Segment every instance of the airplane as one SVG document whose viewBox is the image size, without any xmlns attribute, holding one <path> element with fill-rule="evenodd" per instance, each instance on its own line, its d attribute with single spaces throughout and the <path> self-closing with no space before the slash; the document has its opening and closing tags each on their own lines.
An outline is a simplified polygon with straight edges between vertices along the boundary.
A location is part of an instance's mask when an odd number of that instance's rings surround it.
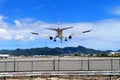
<svg viewBox="0 0 120 80">
<path fill-rule="evenodd" d="M 57 32 L 57 34 L 54 38 L 52 35 L 46 35 L 48 36 L 50 40 L 54 40 L 54 42 L 56 42 L 56 38 L 59 38 L 61 43 L 62 43 L 63 38 L 64 38 L 66 42 L 68 39 L 72 39 L 72 36 L 76 34 L 71 34 L 67 36 L 68 37 L 63 36 L 63 31 L 69 29 L 73 28 L 73 25 L 72 27 L 60 28 L 54 29 L 56 28 L 46 28 L 44 29 L 52 30 Z M 40 34 L 35 32 L 31 32 L 32 34 L 37 35 L 42 35 L 43 37 L 43 34 Z M 81 32 L 83 33 L 87 33 L 93 30 L 91 29 L 92 30 L 88 30 Z M 79 34 L 81 34 L 80 32 Z"/>
<path fill-rule="evenodd" d="M 31 32 L 32 34 L 37 35 L 44 36 L 48 36 L 50 40 L 54 40 L 54 42 L 56 42 L 56 38 L 59 38 L 61 43 L 62 43 L 63 38 L 64 38 L 66 42 L 68 39 L 72 39 L 72 36 L 76 34 L 71 34 L 66 37 L 67 36 L 63 36 L 63 31 L 66 30 L 73 28 L 73 25 L 72 27 L 60 28 L 55 28 L 57 29 L 53 28 L 46 28 L 44 29 L 52 30 L 57 32 L 57 35 L 55 36 L 50 35 L 40 34 L 35 32 Z M 60 26 L 60 15 L 58 15 L 58 26 Z M 90 30 L 84 31 L 81 33 L 86 33 L 91 31 L 92 29 Z M 81 34 L 80 32 L 79 34 Z"/>
</svg>

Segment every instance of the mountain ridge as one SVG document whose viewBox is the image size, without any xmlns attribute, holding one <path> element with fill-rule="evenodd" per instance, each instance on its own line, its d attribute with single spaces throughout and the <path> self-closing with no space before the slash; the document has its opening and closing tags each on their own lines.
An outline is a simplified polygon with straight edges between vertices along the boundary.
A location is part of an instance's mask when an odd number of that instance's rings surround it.
<svg viewBox="0 0 120 80">
<path fill-rule="evenodd" d="M 62 55 L 73 54 L 77 53 L 82 54 L 99 54 L 113 52 L 112 50 L 108 50 L 104 51 L 98 50 L 93 49 L 84 47 L 83 46 L 80 46 L 76 47 L 70 47 L 58 48 L 60 47 L 52 48 L 47 47 L 37 48 L 23 49 L 18 48 L 14 50 L 0 50 L 0 53 L 3 54 L 9 54 L 14 56 L 18 56 L 22 55 L 26 56 L 41 55 Z M 120 50 L 118 50 L 119 51 L 120 53 Z"/>
</svg>

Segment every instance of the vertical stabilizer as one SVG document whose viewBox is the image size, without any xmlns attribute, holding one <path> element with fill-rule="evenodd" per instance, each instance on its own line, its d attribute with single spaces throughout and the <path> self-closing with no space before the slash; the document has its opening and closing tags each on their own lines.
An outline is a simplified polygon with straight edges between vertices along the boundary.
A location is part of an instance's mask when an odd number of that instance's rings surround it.
<svg viewBox="0 0 120 80">
<path fill-rule="evenodd" d="M 60 13 L 58 16 L 58 27 L 60 27 Z"/>
</svg>

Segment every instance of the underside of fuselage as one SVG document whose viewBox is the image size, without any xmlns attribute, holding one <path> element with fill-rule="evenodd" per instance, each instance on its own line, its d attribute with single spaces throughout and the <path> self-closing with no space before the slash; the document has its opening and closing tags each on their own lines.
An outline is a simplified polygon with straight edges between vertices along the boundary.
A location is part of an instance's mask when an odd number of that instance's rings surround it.
<svg viewBox="0 0 120 80">
<path fill-rule="evenodd" d="M 55 42 L 57 37 L 58 38 L 60 39 L 60 42 L 62 42 L 63 36 L 59 34 L 54 38 L 54 40 Z"/>
</svg>

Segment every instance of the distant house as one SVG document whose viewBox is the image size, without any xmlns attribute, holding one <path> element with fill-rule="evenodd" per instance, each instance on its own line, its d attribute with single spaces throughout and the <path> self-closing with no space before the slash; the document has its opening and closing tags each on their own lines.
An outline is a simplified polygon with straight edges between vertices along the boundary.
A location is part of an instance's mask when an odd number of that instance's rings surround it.
<svg viewBox="0 0 120 80">
<path fill-rule="evenodd" d="M 120 54 L 120 52 L 110 52 L 109 56 L 114 56 L 118 54 Z"/>
<path fill-rule="evenodd" d="M 8 58 L 9 56 L 9 54 L 0 54 L 0 58 Z"/>
</svg>

